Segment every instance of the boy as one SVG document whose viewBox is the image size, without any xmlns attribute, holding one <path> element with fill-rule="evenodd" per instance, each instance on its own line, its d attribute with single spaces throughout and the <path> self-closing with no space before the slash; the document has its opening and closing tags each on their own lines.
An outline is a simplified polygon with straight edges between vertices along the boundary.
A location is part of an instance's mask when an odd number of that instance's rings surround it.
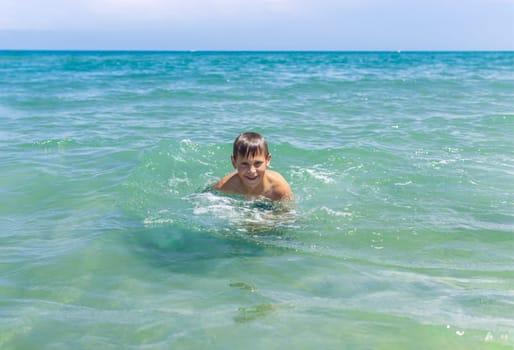
<svg viewBox="0 0 514 350">
<path fill-rule="evenodd" d="M 268 151 L 268 147 L 266 141 L 260 134 L 252 132 L 246 132 L 238 136 L 235 140 L 233 146 L 233 154 L 231 158 L 232 165 L 236 170 L 224 177 L 215 184 L 214 189 L 231 194 L 241 194 L 248 198 L 252 198 L 263 196 L 274 201 L 277 200 L 293 200 L 293 194 L 287 181 L 278 173 L 267 169 L 270 164 L 271 155 Z"/>
</svg>

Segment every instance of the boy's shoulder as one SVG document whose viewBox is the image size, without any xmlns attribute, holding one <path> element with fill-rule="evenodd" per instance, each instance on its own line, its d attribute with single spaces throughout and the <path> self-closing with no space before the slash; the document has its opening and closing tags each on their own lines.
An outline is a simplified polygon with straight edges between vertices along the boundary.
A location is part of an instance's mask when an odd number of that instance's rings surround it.
<svg viewBox="0 0 514 350">
<path fill-rule="evenodd" d="M 238 186 L 239 184 L 239 179 L 236 172 L 232 172 L 221 179 L 214 185 L 214 189 L 223 191 L 228 192 L 236 191 L 237 184 Z"/>
<path fill-rule="evenodd" d="M 286 183 L 287 183 L 284 177 L 279 173 L 275 171 L 271 170 L 267 169 L 269 170 L 266 170 L 266 174 L 268 175 L 268 179 L 272 182 L 272 184 L 285 182 Z"/>
<path fill-rule="evenodd" d="M 291 199 L 293 196 L 291 189 L 288 183 L 283 176 L 279 173 L 271 170 L 267 170 L 267 174 L 270 181 L 272 192 L 272 196 L 277 199 Z"/>
</svg>

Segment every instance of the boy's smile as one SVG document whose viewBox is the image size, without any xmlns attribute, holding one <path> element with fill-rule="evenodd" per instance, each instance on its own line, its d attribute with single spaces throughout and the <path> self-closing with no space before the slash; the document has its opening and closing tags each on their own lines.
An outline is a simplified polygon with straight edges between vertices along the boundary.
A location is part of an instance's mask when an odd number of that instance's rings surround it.
<svg viewBox="0 0 514 350">
<path fill-rule="evenodd" d="M 252 156 L 247 157 L 239 155 L 234 159 L 232 156 L 232 163 L 237 172 L 238 175 L 241 180 L 243 186 L 247 187 L 249 189 L 253 189 L 259 186 L 262 182 L 267 166 L 269 166 L 270 162 L 271 155 L 266 156 L 261 153 L 252 157 Z"/>
</svg>

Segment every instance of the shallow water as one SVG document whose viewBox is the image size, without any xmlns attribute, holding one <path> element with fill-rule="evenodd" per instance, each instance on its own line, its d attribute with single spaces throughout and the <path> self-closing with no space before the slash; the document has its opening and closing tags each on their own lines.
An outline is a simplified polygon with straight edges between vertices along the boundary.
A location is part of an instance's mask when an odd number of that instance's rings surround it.
<svg viewBox="0 0 514 350">
<path fill-rule="evenodd" d="M 0 242 L 0 349 L 62 348 L 299 349 L 412 349 L 512 349 L 514 345 L 514 164 L 514 53 L 252 53 L 0 52 L 0 159 L 1 165 Z M 278 208 L 266 201 L 250 202 L 206 189 L 230 170 L 231 143 L 238 133 L 251 129 L 263 133 L 271 146 L 272 167 L 288 180 L 296 196 L 294 208 Z"/>
</svg>

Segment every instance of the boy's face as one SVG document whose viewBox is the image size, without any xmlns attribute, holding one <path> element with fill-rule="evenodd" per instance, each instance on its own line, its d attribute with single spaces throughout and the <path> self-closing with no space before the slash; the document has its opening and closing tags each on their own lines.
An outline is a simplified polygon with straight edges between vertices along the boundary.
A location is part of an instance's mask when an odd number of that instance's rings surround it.
<svg viewBox="0 0 514 350">
<path fill-rule="evenodd" d="M 252 157 L 253 156 L 246 157 L 238 154 L 236 158 L 231 157 L 232 163 L 244 185 L 249 188 L 254 188 L 258 186 L 263 180 L 266 168 L 270 165 L 271 153 L 266 157 L 263 153 L 259 153 Z"/>
</svg>

